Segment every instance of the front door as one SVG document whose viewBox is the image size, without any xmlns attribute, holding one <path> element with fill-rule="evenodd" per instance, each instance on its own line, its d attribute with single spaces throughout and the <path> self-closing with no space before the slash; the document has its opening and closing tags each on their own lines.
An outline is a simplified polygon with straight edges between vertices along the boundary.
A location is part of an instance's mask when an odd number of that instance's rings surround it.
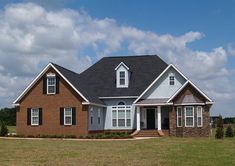
<svg viewBox="0 0 235 166">
<path fill-rule="evenodd" d="M 147 109 L 147 129 L 155 129 L 155 109 Z"/>
</svg>

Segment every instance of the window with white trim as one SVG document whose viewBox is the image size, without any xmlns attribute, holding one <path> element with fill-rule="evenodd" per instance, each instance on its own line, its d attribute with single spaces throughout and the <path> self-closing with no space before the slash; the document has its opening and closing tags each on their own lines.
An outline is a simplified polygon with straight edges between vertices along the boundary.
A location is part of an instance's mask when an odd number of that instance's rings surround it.
<svg viewBox="0 0 235 166">
<path fill-rule="evenodd" d="M 169 85 L 174 85 L 175 83 L 175 77 L 172 73 L 169 77 Z"/>
<path fill-rule="evenodd" d="M 49 75 L 51 76 L 47 76 L 47 94 L 55 94 L 56 92 L 56 79 L 55 75 Z"/>
<path fill-rule="evenodd" d="M 198 106 L 197 109 L 197 125 L 198 127 L 202 127 L 203 126 L 202 113 L 202 106 Z"/>
<path fill-rule="evenodd" d="M 115 127 L 131 127 L 131 106 L 121 105 L 117 105 L 119 106 L 113 106 L 112 109 L 112 126 Z"/>
<path fill-rule="evenodd" d="M 99 107 L 98 109 L 98 124 L 102 123 L 101 122 L 101 111 Z"/>
<path fill-rule="evenodd" d="M 194 107 L 192 106 L 185 106 L 185 127 L 194 127 Z"/>
<path fill-rule="evenodd" d="M 126 83 L 125 78 L 125 71 L 120 71 L 119 74 L 119 81 L 120 85 L 125 85 L 125 81 Z"/>
<path fill-rule="evenodd" d="M 66 108 L 64 108 L 64 125 L 72 125 L 72 108 L 70 107 Z"/>
<path fill-rule="evenodd" d="M 31 111 L 31 125 L 39 125 L 39 108 L 32 108 Z"/>
<path fill-rule="evenodd" d="M 182 107 L 177 107 L 177 127 L 182 127 Z"/>
</svg>

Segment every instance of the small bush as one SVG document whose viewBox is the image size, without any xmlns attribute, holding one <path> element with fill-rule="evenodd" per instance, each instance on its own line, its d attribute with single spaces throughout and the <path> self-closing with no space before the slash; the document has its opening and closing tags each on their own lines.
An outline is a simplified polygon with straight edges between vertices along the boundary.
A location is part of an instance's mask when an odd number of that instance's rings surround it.
<svg viewBox="0 0 235 166">
<path fill-rule="evenodd" d="M 85 136 L 81 135 L 80 134 L 79 139 L 84 139 L 84 137 Z"/>
<path fill-rule="evenodd" d="M 220 115 L 217 121 L 217 127 L 215 137 L 217 139 L 222 139 L 224 135 L 223 124 L 223 120 L 221 115 Z"/>
<path fill-rule="evenodd" d="M 226 130 L 226 137 L 234 137 L 234 136 L 233 127 L 232 129 L 231 125 L 229 125 Z"/>
<path fill-rule="evenodd" d="M 78 138 L 74 135 L 65 135 L 64 138 Z"/>
<path fill-rule="evenodd" d="M 4 122 L 1 122 L 0 136 L 7 136 L 8 134 L 8 129 Z"/>
</svg>

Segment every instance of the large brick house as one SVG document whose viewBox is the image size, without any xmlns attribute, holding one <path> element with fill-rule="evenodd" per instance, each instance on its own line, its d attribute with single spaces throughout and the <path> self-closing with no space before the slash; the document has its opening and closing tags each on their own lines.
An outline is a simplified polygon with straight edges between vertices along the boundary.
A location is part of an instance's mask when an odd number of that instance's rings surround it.
<svg viewBox="0 0 235 166">
<path fill-rule="evenodd" d="M 210 124 L 209 112 L 213 101 L 204 93 L 172 64 L 168 65 L 161 59 L 157 56 L 147 56 L 107 57 L 102 59 L 86 70 L 79 74 L 52 63 L 49 63 L 28 86 L 14 102 L 17 108 L 17 134 L 30 135 L 74 135 L 78 136 L 87 134 L 107 131 L 112 132 L 128 131 L 138 136 L 157 135 L 161 135 L 168 134 L 172 136 L 209 136 L 210 130 Z"/>
</svg>

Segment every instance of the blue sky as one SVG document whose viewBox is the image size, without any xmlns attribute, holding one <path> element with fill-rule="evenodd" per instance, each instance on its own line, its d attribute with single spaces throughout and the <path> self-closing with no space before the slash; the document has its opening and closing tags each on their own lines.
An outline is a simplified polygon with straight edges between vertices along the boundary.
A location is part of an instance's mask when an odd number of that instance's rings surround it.
<svg viewBox="0 0 235 166">
<path fill-rule="evenodd" d="M 235 116 L 235 87 L 232 86 L 235 84 L 235 12 L 235 1 L 221 1 L 217 0 L 211 1 L 194 1 L 190 0 L 170 1 L 166 0 L 162 1 L 152 0 L 145 1 L 103 0 L 96 1 L 86 0 L 74 1 L 54 0 L 48 1 L 40 0 L 26 1 L 0 1 L 0 70 L 0 76 L 6 80 L 11 81 L 0 81 L 0 106 L 9 106 L 12 101 L 48 62 L 52 61 L 76 71 L 81 72 L 101 58 L 105 56 L 144 54 L 157 54 L 169 63 L 173 63 L 184 73 L 188 76 L 215 101 L 211 114 L 214 115 L 222 114 L 224 116 Z M 15 65 L 20 63 L 23 65 Z"/>
</svg>

